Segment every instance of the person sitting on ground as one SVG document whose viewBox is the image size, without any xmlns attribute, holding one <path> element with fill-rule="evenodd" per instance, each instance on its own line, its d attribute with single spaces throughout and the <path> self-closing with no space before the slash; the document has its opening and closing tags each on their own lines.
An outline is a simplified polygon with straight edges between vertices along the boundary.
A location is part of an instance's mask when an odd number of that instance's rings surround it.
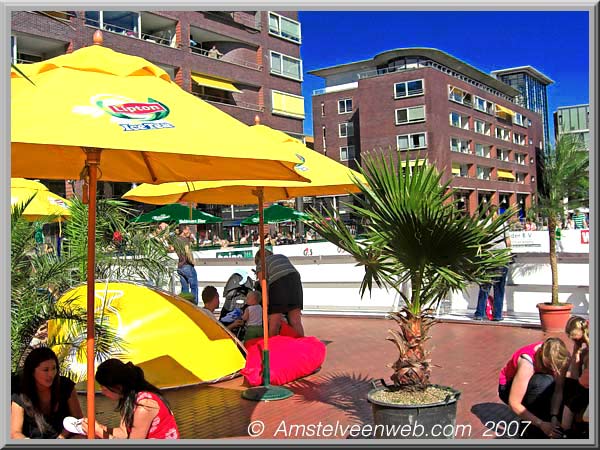
<svg viewBox="0 0 600 450">
<path fill-rule="evenodd" d="M 587 430 L 582 417 L 589 404 L 589 322 L 584 318 L 577 316 L 572 316 L 568 321 L 565 328 L 565 332 L 574 344 L 571 359 L 571 363 L 565 379 L 564 392 L 565 405 L 563 409 L 561 424 L 562 429 L 568 434 L 580 435 Z"/>
<path fill-rule="evenodd" d="M 246 341 L 255 338 L 263 336 L 263 322 L 262 317 L 263 313 L 260 294 L 258 291 L 252 291 L 247 294 L 246 303 L 247 306 L 243 313 L 242 318 L 246 326 L 246 330 L 244 340 Z"/>
<path fill-rule="evenodd" d="M 218 308 L 219 304 L 219 294 L 217 290 L 214 286 L 209 285 L 204 288 L 201 294 L 202 299 L 204 304 L 203 309 L 207 311 L 211 317 L 217 320 L 214 316 L 214 311 Z M 225 324 L 224 322 L 220 321 L 222 325 L 231 331 L 233 331 L 245 324 L 241 318 L 235 320 L 229 324 Z"/>
<path fill-rule="evenodd" d="M 175 418 L 160 390 L 145 379 L 143 370 L 131 362 L 125 363 L 117 359 L 111 358 L 101 363 L 98 367 L 95 378 L 101 388 L 102 394 L 112 400 L 117 401 L 117 408 L 121 418 L 120 425 L 114 428 L 95 422 L 94 430 L 96 438 L 107 439 L 179 439 L 179 433 Z M 89 423 L 86 417 L 82 423 L 82 429 L 87 434 Z"/>
<path fill-rule="evenodd" d="M 39 347 L 32 350 L 25 360 L 21 376 L 15 379 L 19 384 L 11 388 L 11 406 L 10 435 L 11 439 L 63 439 L 71 437 L 71 433 L 63 428 L 63 421 L 65 417 L 71 416 L 77 418 L 83 418 L 82 411 L 77 394 L 74 388 L 75 383 L 66 377 L 59 375 L 59 362 L 55 353 L 49 347 Z"/>
<path fill-rule="evenodd" d="M 512 356 L 500 373 L 498 393 L 501 400 L 510 407 L 512 411 L 520 417 L 524 425 L 527 421 L 532 424 L 524 430 L 528 438 L 541 438 L 546 437 L 557 438 L 562 435 L 557 418 L 559 414 L 562 401 L 562 391 L 566 372 L 569 366 L 569 353 L 563 341 L 557 338 L 547 338 L 546 340 L 534 343 L 518 349 Z"/>
</svg>

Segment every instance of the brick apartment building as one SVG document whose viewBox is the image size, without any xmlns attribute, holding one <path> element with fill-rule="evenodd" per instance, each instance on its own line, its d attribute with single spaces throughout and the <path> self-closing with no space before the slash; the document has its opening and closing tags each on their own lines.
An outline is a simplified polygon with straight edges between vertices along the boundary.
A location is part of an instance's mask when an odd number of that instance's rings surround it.
<svg viewBox="0 0 600 450">
<path fill-rule="evenodd" d="M 11 15 L 11 55 L 15 63 L 37 62 L 92 44 L 93 33 L 98 29 L 103 29 L 104 45 L 117 51 L 142 57 L 161 67 L 184 89 L 207 101 L 246 124 L 252 125 L 257 114 L 262 123 L 298 138 L 303 139 L 304 100 L 301 94 L 302 64 L 300 57 L 301 31 L 296 12 L 254 11 L 141 11 L 48 11 L 44 12 L 18 11 Z M 126 183 L 103 183 L 98 190 L 107 197 L 120 196 L 132 186 Z M 51 190 L 68 196 L 73 184 L 51 181 Z M 243 217 L 253 212 L 253 208 L 236 208 L 233 212 L 227 207 L 228 218 Z"/>
<path fill-rule="evenodd" d="M 326 88 L 313 92 L 314 149 L 352 167 L 360 163 L 361 153 L 380 148 L 392 152 L 404 160 L 408 151 L 410 159 L 423 158 L 438 168 L 458 191 L 456 197 L 459 206 L 470 213 L 487 201 L 502 208 L 519 204 L 522 215 L 531 206 L 536 190 L 536 149 L 542 149 L 543 129 L 541 116 L 514 103 L 519 91 L 466 63 L 437 49 L 421 48 L 407 48 L 383 52 L 371 59 L 315 70 L 308 73 L 325 78 Z"/>
</svg>

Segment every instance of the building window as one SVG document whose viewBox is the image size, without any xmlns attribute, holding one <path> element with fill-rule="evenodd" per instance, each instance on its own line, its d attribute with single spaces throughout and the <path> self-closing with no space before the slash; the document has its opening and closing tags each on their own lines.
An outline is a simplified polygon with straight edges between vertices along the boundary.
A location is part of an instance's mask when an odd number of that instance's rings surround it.
<svg viewBox="0 0 600 450">
<path fill-rule="evenodd" d="M 452 175 L 456 177 L 468 177 L 469 173 L 469 165 L 467 164 L 462 164 L 454 162 L 452 164 Z"/>
<path fill-rule="evenodd" d="M 491 168 L 478 166 L 477 169 L 477 179 L 484 180 L 490 180 Z"/>
<path fill-rule="evenodd" d="M 454 138 L 450 138 L 450 145 L 451 151 L 465 153 L 471 153 L 470 146 L 470 141 L 465 139 Z"/>
<path fill-rule="evenodd" d="M 338 113 L 341 114 L 348 113 L 352 112 L 352 99 L 344 99 L 338 101 Z"/>
<path fill-rule="evenodd" d="M 301 30 L 300 23 L 296 21 L 273 12 L 269 12 L 269 33 L 287 40 L 300 44 L 301 42 Z"/>
<path fill-rule="evenodd" d="M 518 172 L 516 174 L 516 179 L 517 183 L 524 184 L 526 179 L 526 173 Z"/>
<path fill-rule="evenodd" d="M 355 146 L 353 145 L 349 145 L 351 146 L 340 147 L 340 161 L 345 161 L 354 160 L 355 158 Z"/>
<path fill-rule="evenodd" d="M 511 130 L 497 126 L 495 128 L 495 137 L 502 140 L 510 142 L 510 131 Z"/>
<path fill-rule="evenodd" d="M 321 102 L 321 116 L 325 116 L 325 106 L 324 102 Z"/>
<path fill-rule="evenodd" d="M 398 109 L 395 110 L 396 116 L 396 125 L 420 122 L 425 122 L 425 105 L 420 105 L 420 106 Z"/>
<path fill-rule="evenodd" d="M 509 161 L 510 150 L 506 149 L 502 149 L 498 148 L 497 151 L 497 159 L 500 160 L 505 161 Z"/>
<path fill-rule="evenodd" d="M 474 132 L 488 136 L 492 135 L 491 134 L 491 123 L 479 120 L 475 119 L 477 120 L 474 120 Z"/>
<path fill-rule="evenodd" d="M 420 149 L 426 148 L 427 144 L 426 139 L 426 133 L 417 133 L 411 134 L 401 135 L 397 136 L 397 150 L 402 151 Z"/>
<path fill-rule="evenodd" d="M 422 78 L 418 80 L 413 80 L 404 82 L 394 83 L 394 94 L 396 99 L 421 95 L 424 93 L 424 82 Z"/>
<path fill-rule="evenodd" d="M 519 113 L 515 112 L 515 114 L 513 117 L 513 123 L 521 126 L 525 127 L 525 119 L 523 115 Z"/>
<path fill-rule="evenodd" d="M 353 122 L 347 122 L 343 123 L 339 123 L 339 137 L 350 137 L 354 136 L 354 133 Z"/>
<path fill-rule="evenodd" d="M 451 112 L 449 115 L 449 121 L 451 126 L 459 128 L 466 130 L 469 130 L 469 116 L 465 115 L 461 115 L 460 113 L 455 112 Z"/>
<path fill-rule="evenodd" d="M 475 145 L 475 153 L 476 155 L 481 157 L 490 158 L 491 152 L 491 145 L 485 145 L 477 143 Z"/>
<path fill-rule="evenodd" d="M 272 113 L 291 117 L 304 119 L 304 97 L 298 95 L 272 90 Z"/>
<path fill-rule="evenodd" d="M 489 114 L 493 114 L 494 106 L 493 102 L 491 102 L 480 97 L 476 96 L 475 95 L 475 99 L 474 108 L 485 113 Z"/>
<path fill-rule="evenodd" d="M 327 150 L 326 137 L 326 127 L 324 126 L 322 126 L 322 139 L 323 147 L 323 151 L 325 154 Z"/>
<path fill-rule="evenodd" d="M 449 96 L 449 100 L 468 106 L 472 106 L 472 95 L 469 93 L 459 88 L 449 85 L 448 86 Z"/>
<path fill-rule="evenodd" d="M 527 142 L 526 136 L 523 134 L 513 132 L 513 143 L 524 146 Z"/>
<path fill-rule="evenodd" d="M 522 153 L 515 153 L 514 158 L 515 156 L 515 161 L 517 164 L 526 165 L 527 163 L 527 155 Z"/>
<path fill-rule="evenodd" d="M 302 81 L 302 60 L 272 51 L 270 53 L 270 58 L 271 68 L 270 73 L 293 79 L 298 81 Z"/>
</svg>

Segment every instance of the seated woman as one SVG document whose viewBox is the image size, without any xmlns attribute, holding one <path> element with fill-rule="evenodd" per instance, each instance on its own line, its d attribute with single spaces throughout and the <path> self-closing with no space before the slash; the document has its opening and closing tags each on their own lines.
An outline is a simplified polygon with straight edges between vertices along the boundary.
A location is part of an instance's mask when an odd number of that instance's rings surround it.
<svg viewBox="0 0 600 450">
<path fill-rule="evenodd" d="M 511 410 L 521 418 L 524 426 L 528 421 L 530 425 L 525 430 L 526 437 L 535 438 L 551 437 L 556 438 L 562 435 L 557 418 L 559 414 L 562 401 L 562 389 L 566 372 L 569 365 L 569 353 L 564 343 L 559 338 L 548 338 L 544 341 L 534 343 L 519 349 L 512 356 L 500 373 L 498 390 L 500 399 L 509 406 Z"/>
<path fill-rule="evenodd" d="M 581 317 L 576 316 L 572 316 L 566 324 L 565 332 L 574 343 L 570 366 L 566 376 L 564 391 L 565 406 L 563 412 L 561 426 L 568 435 L 576 437 L 585 437 L 588 428 L 583 419 L 584 412 L 589 404 L 589 324 L 587 320 Z"/>
<path fill-rule="evenodd" d="M 98 438 L 107 439 L 179 439 L 179 433 L 174 416 L 160 390 L 145 380 L 143 370 L 130 362 L 124 363 L 116 359 L 108 359 L 99 365 L 96 374 L 96 381 L 100 384 L 102 393 L 110 399 L 117 401 L 117 409 L 122 417 L 119 427 L 111 428 L 96 421 L 95 426 L 95 434 Z M 87 434 L 89 424 L 86 417 L 82 423 L 82 429 Z"/>
<path fill-rule="evenodd" d="M 81 418 L 83 414 L 73 383 L 69 378 L 58 375 L 59 364 L 56 354 L 48 347 L 39 347 L 31 351 L 25 360 L 22 373 L 19 379 L 19 385 L 12 387 L 14 391 L 11 395 L 11 416 L 10 435 L 12 439 L 62 439 L 71 437 L 71 433 L 63 428 L 63 421 L 65 417 L 70 416 Z"/>
</svg>

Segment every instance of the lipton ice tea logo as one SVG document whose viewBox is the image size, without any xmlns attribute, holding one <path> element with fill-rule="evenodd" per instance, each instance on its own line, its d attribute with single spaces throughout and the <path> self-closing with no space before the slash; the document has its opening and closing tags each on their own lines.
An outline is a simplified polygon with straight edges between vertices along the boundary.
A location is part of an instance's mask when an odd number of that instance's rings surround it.
<svg viewBox="0 0 600 450">
<path fill-rule="evenodd" d="M 111 116 L 112 120 L 120 125 L 124 131 L 137 131 L 167 128 L 174 128 L 174 125 L 164 119 L 169 115 L 170 111 L 167 105 L 155 99 L 148 97 L 146 101 L 142 101 L 112 94 L 99 94 L 90 99 L 91 106 L 79 106 L 74 108 L 72 112 L 99 117 L 106 113 Z"/>
</svg>

